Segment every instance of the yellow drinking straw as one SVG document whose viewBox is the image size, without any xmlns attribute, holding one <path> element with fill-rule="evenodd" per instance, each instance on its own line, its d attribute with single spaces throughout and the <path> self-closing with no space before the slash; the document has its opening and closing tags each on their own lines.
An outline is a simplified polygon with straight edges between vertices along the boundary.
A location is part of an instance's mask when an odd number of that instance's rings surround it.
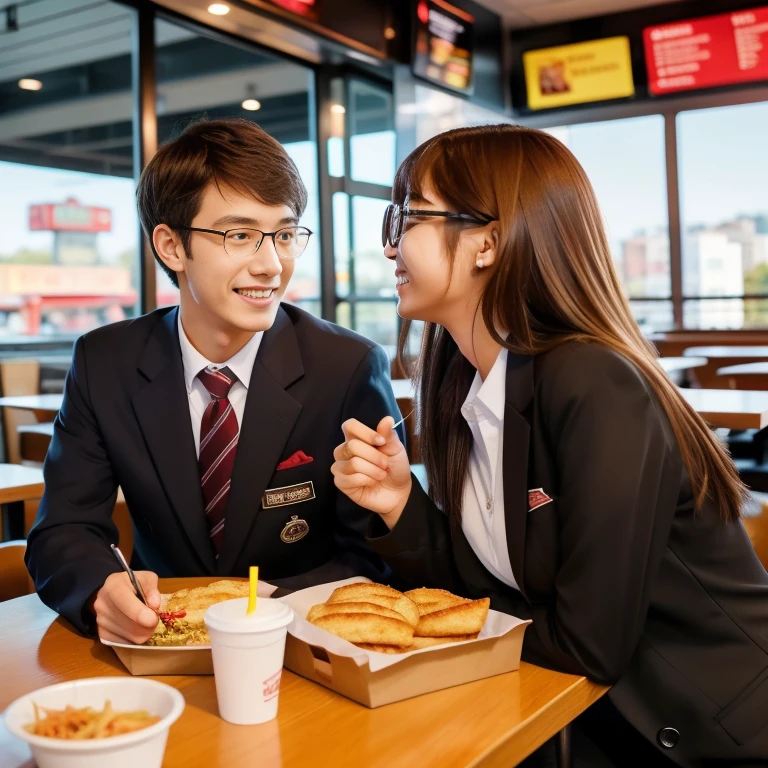
<svg viewBox="0 0 768 768">
<path fill-rule="evenodd" d="M 249 567 L 249 577 L 250 581 L 249 586 L 249 598 L 246 615 L 250 615 L 256 611 L 257 603 L 257 593 L 259 569 L 258 565 Z"/>
</svg>

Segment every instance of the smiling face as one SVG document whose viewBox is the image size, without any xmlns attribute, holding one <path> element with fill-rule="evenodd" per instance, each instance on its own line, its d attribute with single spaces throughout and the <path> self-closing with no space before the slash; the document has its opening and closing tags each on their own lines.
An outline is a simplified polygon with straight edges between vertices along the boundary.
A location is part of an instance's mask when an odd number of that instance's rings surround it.
<svg viewBox="0 0 768 768">
<path fill-rule="evenodd" d="M 215 363 L 210 350 L 224 346 L 216 356 L 237 352 L 254 333 L 270 328 L 295 267 L 295 260 L 279 258 L 271 237 L 265 237 L 256 252 L 246 256 L 236 257 L 224 250 L 222 235 L 197 232 L 190 232 L 190 254 L 185 253 L 179 234 L 163 224 L 154 229 L 154 246 L 165 264 L 177 274 L 179 281 L 181 312 L 184 329 L 196 348 Z M 288 205 L 270 206 L 225 188 L 221 191 L 212 183 L 205 190 L 199 212 L 190 223 L 191 227 L 224 231 L 237 228 L 254 228 L 268 232 L 299 223 Z"/>
<path fill-rule="evenodd" d="M 487 281 L 487 268 L 491 266 L 493 258 L 488 242 L 490 227 L 462 226 L 455 251 L 452 255 L 447 248 L 445 228 L 458 226 L 442 217 L 408 217 L 404 224 L 403 233 L 397 248 L 387 243 L 383 254 L 395 262 L 395 276 L 399 298 L 398 313 L 403 318 L 436 323 L 448 328 L 465 318 L 474 316 Z M 426 183 L 420 195 L 411 197 L 407 202 L 407 207 L 421 210 L 450 211 L 450 206 Z M 477 258 L 484 258 L 483 270 L 477 268 Z"/>
</svg>

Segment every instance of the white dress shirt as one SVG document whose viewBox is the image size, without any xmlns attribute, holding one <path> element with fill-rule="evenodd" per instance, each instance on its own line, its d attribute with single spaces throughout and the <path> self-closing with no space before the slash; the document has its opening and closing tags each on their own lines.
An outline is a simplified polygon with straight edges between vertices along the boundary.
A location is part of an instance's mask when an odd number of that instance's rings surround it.
<svg viewBox="0 0 768 768">
<path fill-rule="evenodd" d="M 506 535 L 503 478 L 503 437 L 506 384 L 507 350 L 503 347 L 484 382 L 478 371 L 461 410 L 472 432 L 473 443 L 462 501 L 462 529 L 470 545 L 481 562 L 496 578 L 517 590 L 518 586 L 510 564 Z"/>
<path fill-rule="evenodd" d="M 255 359 L 263 336 L 263 332 L 256 333 L 241 350 L 224 363 L 213 364 L 197 351 L 188 338 L 183 328 L 179 311 L 178 330 L 183 364 L 185 383 L 188 399 L 196 453 L 199 457 L 201 421 L 206 408 L 211 400 L 210 394 L 198 376 L 200 371 L 207 368 L 214 371 L 228 366 L 238 380 L 232 385 L 228 397 L 236 416 L 239 429 L 242 423 L 248 388 Z"/>
</svg>

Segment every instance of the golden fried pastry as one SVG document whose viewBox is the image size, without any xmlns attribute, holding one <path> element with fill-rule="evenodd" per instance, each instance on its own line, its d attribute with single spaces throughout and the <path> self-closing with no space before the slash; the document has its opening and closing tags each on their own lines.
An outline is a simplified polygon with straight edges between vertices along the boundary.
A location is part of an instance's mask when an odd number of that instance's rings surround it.
<svg viewBox="0 0 768 768">
<path fill-rule="evenodd" d="M 465 599 L 444 590 L 438 589 L 420 588 L 405 593 L 407 597 L 417 604 L 420 616 L 464 603 L 469 602 Z"/>
<path fill-rule="evenodd" d="M 366 602 L 340 602 L 338 603 L 325 603 L 316 605 L 311 608 L 307 615 L 307 621 L 313 624 L 315 619 L 324 616 L 336 614 L 372 614 L 403 621 L 404 617 L 398 612 L 389 608 L 377 604 Z"/>
<path fill-rule="evenodd" d="M 453 636 L 429 637 L 414 637 L 413 645 L 408 650 L 410 651 L 450 643 L 457 643 L 477 639 L 478 632 L 473 634 Z"/>
<path fill-rule="evenodd" d="M 427 614 L 422 616 L 415 632 L 417 637 L 443 637 L 478 633 L 483 627 L 489 610 L 490 602 L 489 597 L 473 601 L 469 601 Z"/>
<path fill-rule="evenodd" d="M 388 608 L 395 611 L 414 627 L 418 625 L 420 614 L 419 609 L 415 603 L 403 595 L 396 597 L 378 594 L 369 594 L 362 598 L 343 598 L 337 601 L 329 602 L 328 605 L 337 605 L 358 600 L 365 600 L 365 602 Z"/>
<path fill-rule="evenodd" d="M 357 582 L 336 588 L 327 601 L 328 603 L 355 600 L 365 601 L 367 597 L 375 595 L 389 596 L 395 598 L 401 598 L 404 594 L 388 586 L 369 582 Z"/>
<path fill-rule="evenodd" d="M 414 634 L 414 627 L 402 619 L 397 619 L 369 613 L 335 613 L 328 615 L 316 617 L 311 623 L 352 643 L 378 644 L 402 647 L 406 647 L 412 645 Z"/>
<path fill-rule="evenodd" d="M 412 645 L 408 647 L 400 647 L 377 644 L 370 644 L 358 643 L 357 646 L 365 650 L 381 653 L 392 654 L 407 653 L 429 647 L 452 643 L 466 642 L 477 638 L 477 634 L 472 634 L 468 635 L 443 637 L 414 637 L 414 641 Z"/>
</svg>

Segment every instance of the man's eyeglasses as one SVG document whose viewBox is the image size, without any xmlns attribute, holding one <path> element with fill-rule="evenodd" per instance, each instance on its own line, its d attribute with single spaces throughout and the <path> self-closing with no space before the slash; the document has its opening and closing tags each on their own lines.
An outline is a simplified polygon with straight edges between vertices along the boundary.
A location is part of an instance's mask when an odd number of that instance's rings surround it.
<svg viewBox="0 0 768 768">
<path fill-rule="evenodd" d="M 394 204 L 390 204 L 385 211 L 382 228 L 382 244 L 385 248 L 388 242 L 392 247 L 397 247 L 404 233 L 405 220 L 409 217 L 438 217 L 483 226 L 494 220 L 490 217 L 483 219 L 467 214 L 429 210 L 420 210 Z"/>
<path fill-rule="evenodd" d="M 287 260 L 297 259 L 305 250 L 312 232 L 307 228 L 299 226 L 290 226 L 282 228 L 274 232 L 265 232 L 250 228 L 240 228 L 223 231 L 202 228 L 178 226 L 172 229 L 213 234 L 222 236 L 224 249 L 229 256 L 238 259 L 247 259 L 257 252 L 265 238 L 271 238 L 277 254 L 279 258 Z"/>
</svg>

